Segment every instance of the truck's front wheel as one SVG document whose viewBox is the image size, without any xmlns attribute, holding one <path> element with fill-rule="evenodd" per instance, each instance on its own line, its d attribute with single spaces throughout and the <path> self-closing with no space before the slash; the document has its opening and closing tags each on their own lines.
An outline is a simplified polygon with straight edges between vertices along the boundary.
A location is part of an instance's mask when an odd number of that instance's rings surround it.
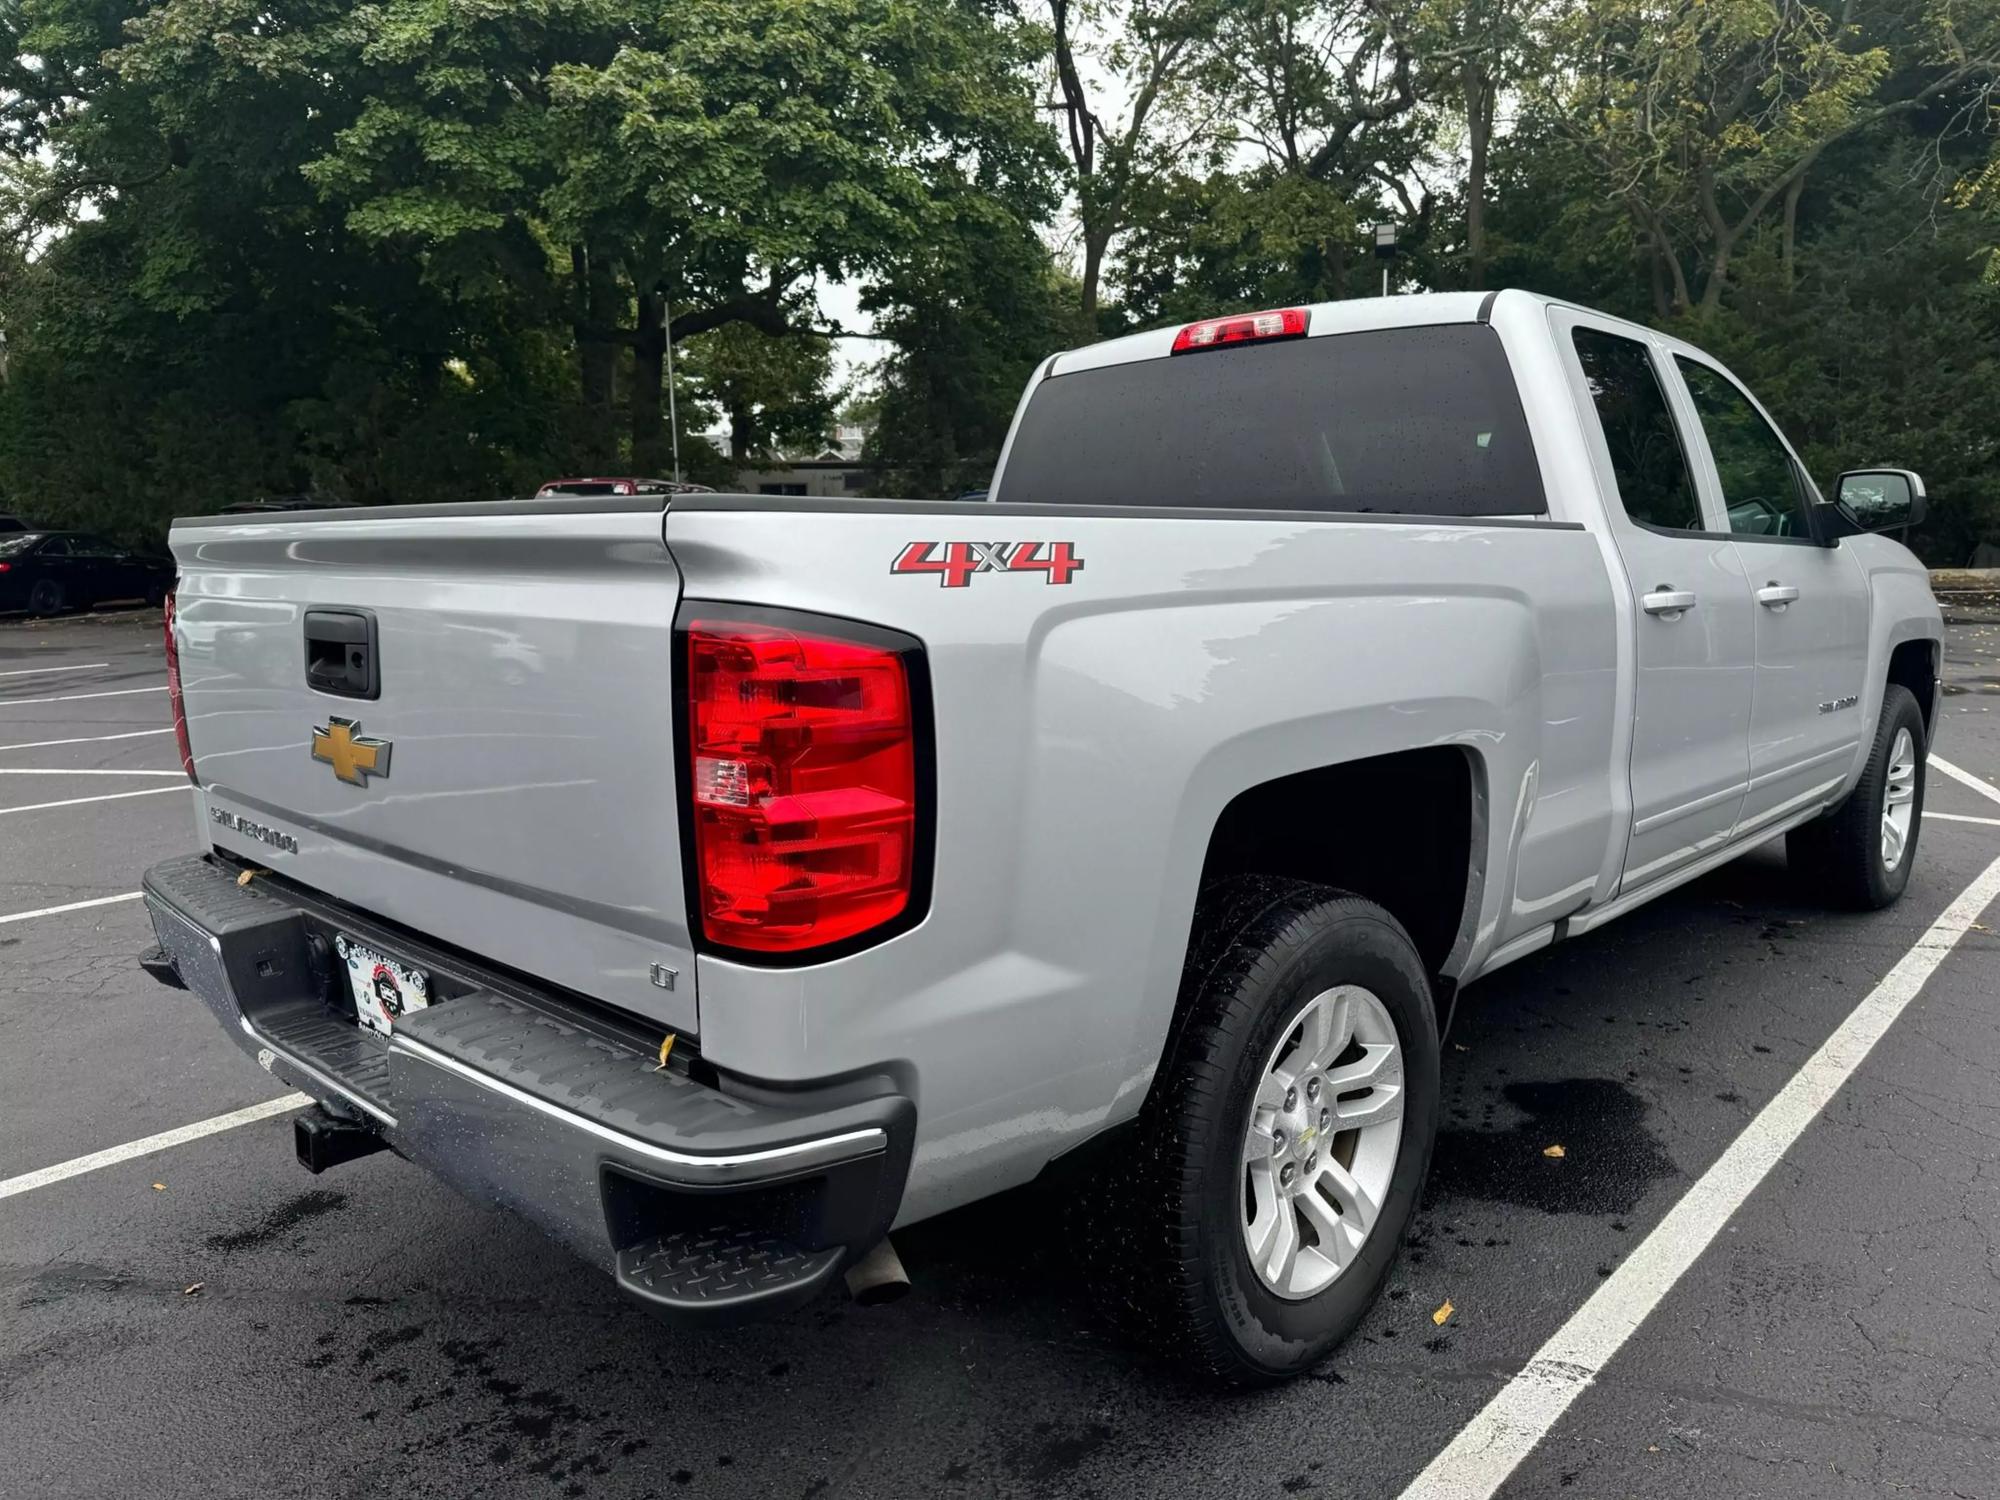
<svg viewBox="0 0 2000 1500">
<path fill-rule="evenodd" d="M 1204 1375 L 1240 1384 L 1280 1379 L 1311 1368 L 1350 1332 L 1377 1296 L 1414 1212 L 1429 1161 L 1437 1124 L 1439 1051 L 1428 976 L 1411 939 L 1388 912 L 1365 900 L 1301 882 L 1246 878 L 1205 898 L 1183 982 L 1183 1024 L 1143 1118 L 1133 1261 L 1121 1267 L 1126 1303 L 1158 1346 Z"/>
<path fill-rule="evenodd" d="M 1927 749 L 1924 718 L 1915 697 L 1904 687 L 1891 683 L 1886 689 L 1874 742 L 1860 781 L 1840 808 L 1788 833 L 1787 856 L 1792 869 L 1836 906 L 1873 911 L 1898 900 L 1910 878 L 1921 822 L 1926 775 Z"/>
</svg>

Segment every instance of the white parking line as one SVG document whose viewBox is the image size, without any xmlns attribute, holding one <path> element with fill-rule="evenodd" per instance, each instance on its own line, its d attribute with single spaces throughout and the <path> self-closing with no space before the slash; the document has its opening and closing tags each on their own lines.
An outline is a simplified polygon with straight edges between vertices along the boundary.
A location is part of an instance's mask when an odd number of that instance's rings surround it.
<svg viewBox="0 0 2000 1500">
<path fill-rule="evenodd" d="M 167 691 L 167 686 L 163 684 L 157 686 L 48 697 L 19 699 L 0 699 L 0 707 L 67 702 Z"/>
<path fill-rule="evenodd" d="M 1926 809 L 1922 815 L 1925 822 L 1936 820 L 1991 826 L 2000 826 L 2000 818 L 1987 818 L 1965 815 L 1942 813 Z"/>
<path fill-rule="evenodd" d="M 186 773 L 180 770 L 105 768 L 18 768 L 0 767 L 0 775 L 39 776 L 131 776 L 176 777 L 185 779 Z"/>
<path fill-rule="evenodd" d="M 1401 1500 L 1489 1500 L 1651 1313 L 1860 1065 L 1987 906 L 2000 894 L 2000 859 L 1993 861 L 1954 901 L 1615 1271 L 1405 1490 Z"/>
<path fill-rule="evenodd" d="M 119 895 L 73 902 L 29 911 L 0 916 L 0 926 L 40 917 L 127 902 L 143 898 L 143 893 L 135 891 Z"/>
<path fill-rule="evenodd" d="M 312 1102 L 304 1093 L 293 1093 L 272 1100 L 0 1181 L 0 1200 L 64 1180 L 282 1114 Z"/>
<path fill-rule="evenodd" d="M 31 675 L 40 675 L 101 669 L 111 665 L 106 662 L 86 664 L 0 671 L 0 678 L 10 678 Z"/>
<path fill-rule="evenodd" d="M 1933 754 L 1927 758 L 1929 765 L 1996 802 L 2000 802 L 2000 788 L 1971 772 L 1965 770 Z"/>
<path fill-rule="evenodd" d="M 140 730 L 103 735 L 66 738 L 0 745 L 0 751 L 10 751 L 120 740 L 172 733 L 172 725 Z"/>
<path fill-rule="evenodd" d="M 16 807 L 0 808 L 0 817 L 14 814 L 115 800 L 185 791 L 187 787 L 184 781 L 181 786 L 158 787 L 86 797 L 65 799 Z"/>
</svg>

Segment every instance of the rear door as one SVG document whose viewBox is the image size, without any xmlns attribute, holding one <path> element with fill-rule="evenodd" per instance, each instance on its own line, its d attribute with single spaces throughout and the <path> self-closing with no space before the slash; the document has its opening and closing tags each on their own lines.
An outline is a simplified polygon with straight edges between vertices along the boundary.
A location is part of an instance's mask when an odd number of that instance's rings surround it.
<svg viewBox="0 0 2000 1500">
<path fill-rule="evenodd" d="M 1849 548 L 1820 546 L 1811 535 L 1809 481 L 1773 424 L 1745 391 L 1719 367 L 1681 350 L 1674 361 L 1700 425 L 1705 479 L 1717 493 L 1754 599 L 1755 687 L 1749 750 L 1749 781 L 1739 833 L 1826 798 L 1843 781 L 1868 727 L 1861 722 L 1862 673 L 1868 658 L 1869 595 L 1865 575 Z"/>
<path fill-rule="evenodd" d="M 1627 326 L 1560 308 L 1551 310 L 1560 342 L 1567 348 L 1613 532 L 1635 603 L 1635 715 L 1630 764 L 1633 821 L 1623 873 L 1624 890 L 1659 878 L 1730 840 L 1740 813 L 1749 777 L 1748 746 L 1754 671 L 1753 607 L 1740 559 L 1721 520 L 1696 483 L 1686 411 L 1676 409 L 1671 376 L 1657 343 Z"/>
<path fill-rule="evenodd" d="M 341 512 L 333 519 L 225 517 L 178 524 L 171 539 L 181 569 L 175 622 L 188 724 L 207 830 L 215 845 L 436 941 L 684 1031 L 696 1025 L 677 807 L 672 632 L 680 578 L 665 547 L 659 502 L 606 499 Z"/>
</svg>

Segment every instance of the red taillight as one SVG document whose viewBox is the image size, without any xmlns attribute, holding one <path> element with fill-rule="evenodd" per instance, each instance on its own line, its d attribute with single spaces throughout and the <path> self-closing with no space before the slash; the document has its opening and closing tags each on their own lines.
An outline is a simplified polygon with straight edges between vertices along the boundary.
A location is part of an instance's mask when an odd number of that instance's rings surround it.
<svg viewBox="0 0 2000 1500">
<path fill-rule="evenodd" d="M 917 878 L 918 800 L 917 734 L 910 673 L 903 650 L 792 627 L 696 617 L 686 627 L 696 897 L 704 936 L 713 944 L 764 953 L 790 953 L 836 943 L 888 924 L 909 911 Z"/>
<path fill-rule="evenodd" d="M 11 571 L 11 563 L 4 561 L 0 561 L 0 574 L 4 574 Z"/>
<path fill-rule="evenodd" d="M 191 781 L 197 781 L 186 719 L 175 632 L 176 601 L 174 593 L 168 592 L 164 604 L 164 623 L 165 651 L 169 696 L 174 730 L 182 768 Z"/>
<path fill-rule="evenodd" d="M 1308 333 L 1310 317 L 1309 309 L 1289 308 L 1205 320 L 1184 326 L 1176 336 L 1170 352 L 1176 354 L 1251 342 L 1301 337 Z"/>
</svg>

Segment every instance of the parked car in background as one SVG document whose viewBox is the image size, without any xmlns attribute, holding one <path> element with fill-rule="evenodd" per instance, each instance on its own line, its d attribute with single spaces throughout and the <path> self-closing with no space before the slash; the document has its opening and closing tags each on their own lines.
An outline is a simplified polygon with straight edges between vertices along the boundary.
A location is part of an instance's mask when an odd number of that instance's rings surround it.
<svg viewBox="0 0 2000 1500">
<path fill-rule="evenodd" d="M 712 487 L 688 482 L 654 478 L 622 477 L 579 477 L 554 480 L 541 485 L 534 499 L 568 496 L 588 497 L 714 493 Z"/>
<path fill-rule="evenodd" d="M 24 531 L 0 535 L 0 611 L 25 609 L 44 617 L 72 609 L 86 609 L 101 603 L 130 600 L 161 604 L 174 583 L 174 566 L 170 559 L 129 549 L 93 534 L 70 532 Z"/>
<path fill-rule="evenodd" d="M 20 518 L 6 513 L 0 513 L 0 534 L 16 533 L 31 529 L 28 523 Z"/>
</svg>

